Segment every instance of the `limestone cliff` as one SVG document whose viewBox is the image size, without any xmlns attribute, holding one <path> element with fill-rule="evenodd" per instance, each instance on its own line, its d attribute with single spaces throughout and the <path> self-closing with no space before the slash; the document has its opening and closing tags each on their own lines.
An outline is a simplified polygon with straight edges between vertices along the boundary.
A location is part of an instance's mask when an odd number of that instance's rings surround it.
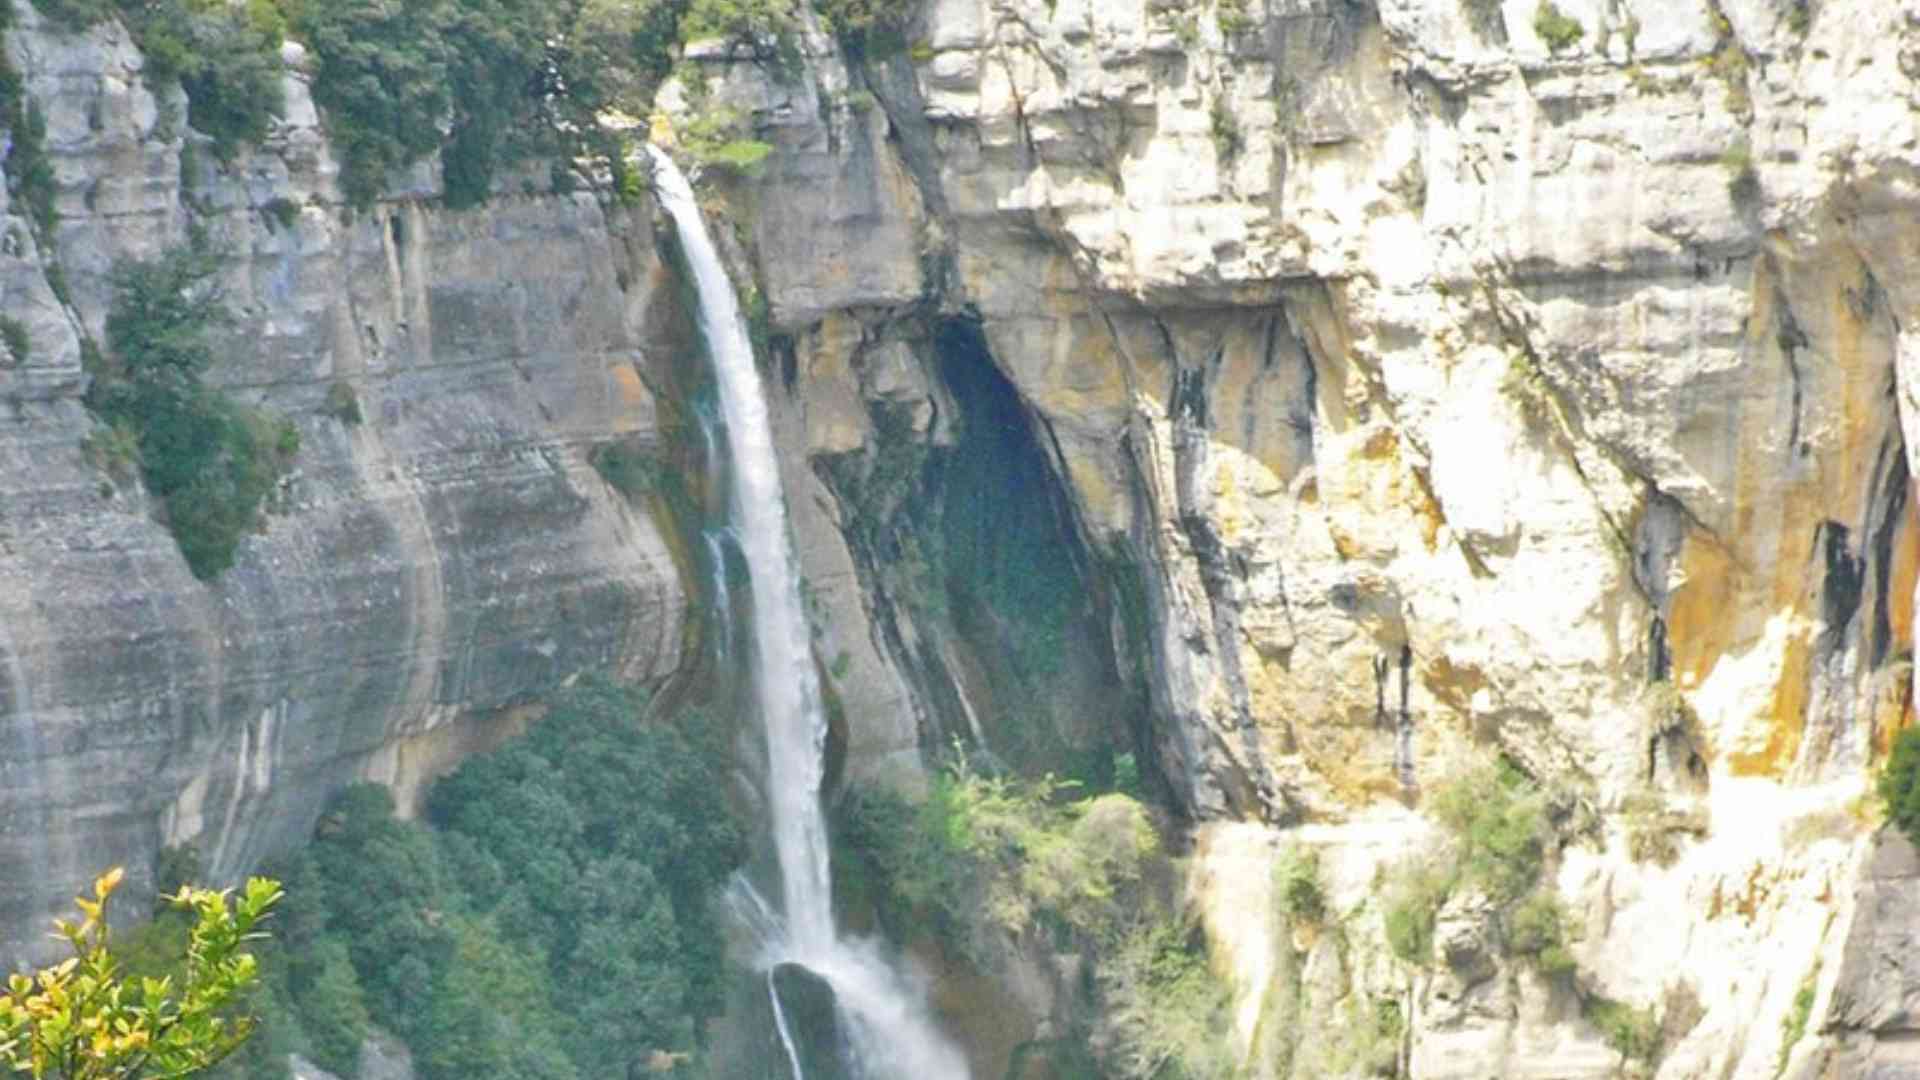
<svg viewBox="0 0 1920 1080">
<path fill-rule="evenodd" d="M 30 353 L 0 370 L 0 956 L 39 947 L 47 916 L 103 865 L 125 863 L 140 886 L 161 842 L 195 842 L 213 875 L 226 877 L 307 836 L 324 797 L 358 774 L 410 786 L 513 721 L 501 710 L 584 668 L 616 665 L 632 678 L 658 680 L 680 666 L 687 597 L 659 521 L 617 496 L 586 462 L 595 443 L 658 441 L 661 423 L 641 376 L 650 334 L 658 341 L 661 275 L 647 226 L 615 221 L 592 197 L 508 196 L 475 213 L 434 211 L 429 171 L 370 212 L 349 213 L 302 77 L 290 77 L 290 114 L 267 146 L 222 166 L 184 126 L 180 91 L 154 92 L 141 81 L 142 58 L 112 23 L 78 36 L 55 32 L 23 1 L 5 49 L 47 121 L 46 144 L 58 184 L 56 226 L 39 236 L 23 206 L 5 207 L 0 304 L 30 332 Z M 241 320 L 214 380 L 298 424 L 302 450 L 263 533 L 243 543 L 237 565 L 212 585 L 195 580 L 137 484 L 118 484 L 84 458 L 81 442 L 98 426 L 80 404 L 82 336 L 101 337 L 111 264 L 185 243 L 190 219 L 227 255 L 223 285 Z M 326 403 L 344 385 L 365 419 L 349 426 Z"/>
<path fill-rule="evenodd" d="M 740 105 L 775 151 L 759 176 L 720 178 L 739 277 L 762 297 L 790 500 L 847 773 L 912 772 L 925 745 L 957 735 L 1026 765 L 1135 759 L 1193 832 L 1190 890 L 1239 997 L 1237 1039 L 1265 1073 L 1328 1076 L 1377 1064 L 1329 1047 L 1385 1002 L 1408 1022 L 1387 1057 L 1405 1076 L 1606 1076 L 1630 1069 L 1561 986 L 1500 954 L 1473 896 L 1439 913 L 1440 965 L 1415 970 L 1387 954 L 1376 890 L 1380 868 L 1433 844 L 1422 795 L 1475 760 L 1508 756 L 1586 821 L 1553 861 L 1587 991 L 1661 1011 L 1662 1077 L 1904 1075 L 1920 1025 L 1906 963 L 1917 861 L 1904 841 L 1874 838 L 1860 795 L 1891 733 L 1912 720 L 1920 365 L 1920 16 L 1879 0 L 1564 0 L 1557 24 L 1535 0 L 926 0 L 897 49 L 854 53 L 814 31 L 795 67 L 704 44 L 660 100 L 675 115 L 697 98 Z M 652 391 L 686 342 L 649 225 L 590 196 L 507 190 L 475 212 L 437 210 L 430 166 L 369 211 L 348 212 L 296 59 L 287 120 L 258 151 L 217 164 L 117 28 L 56 34 L 22 1 L 5 49 L 47 118 L 59 216 L 49 233 L 6 206 L 0 303 L 32 339 L 0 377 L 0 953 L 24 950 L 46 910 L 107 861 L 141 868 L 159 842 L 194 840 L 223 874 L 305 834 L 325 793 L 354 775 L 411 784 L 513 723 L 510 706 L 590 665 L 657 682 L 682 669 L 692 593 L 664 515 L 622 500 L 587 465 L 594 445 L 667 439 L 674 405 Z M 195 582 L 142 494 L 86 462 L 82 339 L 101 337 L 110 265 L 184 242 L 194 222 L 228 258 L 224 283 L 244 318 L 217 381 L 299 424 L 303 450 L 266 529 L 216 584 Z M 1342 934 L 1291 932 L 1269 902 L 1275 851 L 1296 843 L 1319 849 Z M 1632 832 L 1668 832 L 1674 860 L 1634 861 Z M 349 426 L 326 403 L 346 385 L 366 418 Z M 1030 1020 L 1051 1007 L 1045 987 L 1018 986 Z M 1308 1017 L 1279 1048 L 1271 1016 Z M 1807 1038 L 1787 1040 L 1803 987 Z"/>
<path fill-rule="evenodd" d="M 1068 669 L 1146 678 L 1104 737 L 1143 748 L 1198 831 L 1193 887 L 1242 995 L 1246 1046 L 1279 995 L 1305 993 L 1323 1016 L 1391 1001 L 1411 1020 L 1399 1060 L 1414 1076 L 1607 1076 L 1627 1068 L 1563 990 L 1489 954 L 1472 905 L 1442 912 L 1440 969 L 1409 973 L 1384 955 L 1373 891 L 1380 866 L 1431 843 L 1420 795 L 1471 760 L 1502 753 L 1597 823 L 1558 857 L 1558 883 L 1585 928 L 1575 949 L 1590 990 L 1662 1015 L 1660 1076 L 1903 1075 L 1915 1025 L 1900 961 L 1911 853 L 1871 838 L 1859 797 L 1890 734 L 1911 720 L 1917 535 L 1910 442 L 1920 435 L 1920 247 L 1920 15 L 1876 0 L 1566 0 L 1283 0 L 1182 4 L 1129 0 L 931 0 L 896 51 L 851 60 L 817 34 L 799 78 L 718 48 L 693 53 L 708 96 L 748 109 L 776 151 L 764 176 L 730 186 L 752 274 L 792 355 L 794 482 L 813 492 L 859 460 L 871 479 L 907 442 L 934 454 L 954 438 L 940 369 L 957 361 L 942 335 L 971 324 L 1014 391 L 1070 507 L 1073 559 L 1106 651 Z M 908 520 L 886 544 L 852 545 L 863 588 L 839 590 L 833 625 L 875 627 L 855 642 L 918 686 L 923 726 L 941 727 L 936 698 L 994 684 L 973 658 L 941 655 L 952 613 L 914 601 Z M 1284 941 L 1264 896 L 1277 843 L 1322 848 L 1348 934 Z M 858 483 L 799 502 L 847 525 L 875 512 Z M 1672 865 L 1632 860 L 1626 834 L 1651 817 L 1677 847 Z M 1802 985 L 1814 987 L 1808 1037 L 1790 1045 L 1785 1023 Z M 822 541 L 813 565 L 845 581 L 846 553 Z M 867 728 L 853 743 L 899 747 L 904 732 Z"/>
</svg>

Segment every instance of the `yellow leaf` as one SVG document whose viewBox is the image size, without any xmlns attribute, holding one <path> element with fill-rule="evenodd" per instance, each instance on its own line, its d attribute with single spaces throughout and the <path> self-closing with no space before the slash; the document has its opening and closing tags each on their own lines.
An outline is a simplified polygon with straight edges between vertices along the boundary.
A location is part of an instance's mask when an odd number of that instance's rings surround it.
<svg viewBox="0 0 1920 1080">
<path fill-rule="evenodd" d="M 125 875 L 122 867 L 115 867 L 96 880 L 94 887 L 96 897 L 103 901 L 119 884 Z"/>
</svg>

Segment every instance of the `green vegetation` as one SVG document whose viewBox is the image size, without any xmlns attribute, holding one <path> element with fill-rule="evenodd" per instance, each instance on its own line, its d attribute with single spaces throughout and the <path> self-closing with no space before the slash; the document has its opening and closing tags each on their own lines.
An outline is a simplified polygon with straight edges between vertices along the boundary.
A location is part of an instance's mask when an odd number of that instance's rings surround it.
<svg viewBox="0 0 1920 1080">
<path fill-rule="evenodd" d="M 1888 819 L 1916 844 L 1920 846 L 1920 727 L 1908 727 L 1895 736 L 1885 767 L 1877 782 L 1878 793 L 1886 805 Z"/>
<path fill-rule="evenodd" d="M 1115 1043 L 1107 1053 L 1108 1075 L 1141 1080 L 1200 1080 L 1237 1075 L 1232 1039 L 1225 1037 L 1231 996 L 1229 989 L 1210 971 L 1199 929 L 1187 920 L 1175 918 L 1139 924 L 1104 953 L 1096 976 Z"/>
<path fill-rule="evenodd" d="M 1124 920 L 1127 898 L 1137 892 L 1146 865 L 1158 852 L 1158 842 L 1140 804 L 1126 795 L 1110 794 L 1081 799 L 1067 798 L 1077 785 L 1046 777 L 1032 781 L 981 775 L 962 759 L 935 778 L 925 798 L 916 801 L 885 787 L 854 788 L 836 807 L 833 818 L 838 845 L 852 854 L 848 862 L 867 877 L 884 924 L 904 937 L 916 926 L 932 925 L 945 944 L 969 955 L 978 950 L 970 936 L 982 915 L 986 927 L 1017 935 L 1038 929 L 1099 939 L 1109 936 Z"/>
<path fill-rule="evenodd" d="M 1722 82 L 1725 89 L 1728 110 L 1737 117 L 1751 119 L 1752 103 L 1748 82 L 1751 59 L 1736 37 L 1731 23 L 1715 3 L 1710 3 L 1710 22 L 1718 42 L 1716 50 L 1702 62 L 1708 73 Z"/>
<path fill-rule="evenodd" d="M 1461 0 L 1470 25 L 1477 36 L 1489 42 L 1504 43 L 1507 39 L 1501 0 Z"/>
<path fill-rule="evenodd" d="M 647 452 L 627 443 L 621 442 L 603 445 L 592 451 L 589 460 L 601 477 L 611 486 L 628 497 L 636 497 L 659 489 L 662 483 L 663 467 L 659 460 Z"/>
<path fill-rule="evenodd" d="M 704 1020 L 721 1012 L 724 943 L 711 897 L 744 855 L 743 837 L 726 810 L 720 747 L 698 745 L 675 728 L 641 724 L 639 694 L 591 678 L 560 694 L 528 735 L 468 762 L 429 791 L 426 826 L 394 819 L 391 794 L 374 784 L 349 788 L 322 817 L 313 843 L 282 868 L 293 898 L 283 913 L 283 933 L 260 997 L 265 1036 L 230 1066 L 237 1077 L 284 1079 L 287 1054 L 297 1052 L 341 1075 L 353 1075 L 360 1045 L 377 1024 L 408 1044 L 421 1080 L 462 1080 L 478 1076 L 533 1080 L 638 1075 L 654 1050 L 699 1054 Z"/>
<path fill-rule="evenodd" d="M 212 338 L 230 320 L 213 279 L 216 261 L 205 252 L 182 248 L 151 261 L 118 264 L 112 275 L 114 298 L 104 326 L 111 352 L 97 360 L 85 403 L 110 429 L 101 446 L 104 461 L 115 462 L 129 433 L 137 448 L 135 456 L 148 490 L 164 504 L 167 524 L 195 576 L 209 581 L 231 566 L 241 538 L 261 527 L 261 506 L 298 450 L 298 429 L 240 404 L 201 380 L 216 355 Z"/>
<path fill-rule="evenodd" d="M 680 27 L 681 36 L 690 41 L 706 38 L 727 38 L 752 44 L 775 40 L 794 32 L 797 16 L 791 0 L 690 0 Z"/>
<path fill-rule="evenodd" d="M 816 9 L 828 31 L 843 36 L 872 36 L 875 31 L 898 33 L 912 15 L 916 5 L 915 0 L 817 0 Z"/>
<path fill-rule="evenodd" d="M 297 224 L 300 216 L 300 206 L 288 197 L 278 196 L 265 203 L 261 208 L 270 229 L 277 228 L 283 230 L 293 229 Z"/>
<path fill-rule="evenodd" d="M 184 1077 L 203 1072 L 233 1053 L 253 1033 L 254 1018 L 238 1007 L 260 974 L 250 945 L 265 936 L 256 929 L 283 895 L 276 881 L 252 878 L 240 895 L 184 887 L 166 900 L 176 911 L 182 931 L 169 954 L 171 975 L 154 978 L 110 951 L 105 907 L 123 877 L 117 868 L 95 881 L 92 898 L 76 898 L 82 921 L 56 920 L 56 934 L 72 950 L 72 957 L 47 969 L 12 975 L 0 997 L 0 1069 L 39 1080 L 131 1080 Z"/>
<path fill-rule="evenodd" d="M 1438 788 L 1429 801 L 1430 812 L 1451 836 L 1447 850 L 1438 856 L 1414 858 L 1387 871 L 1382 889 L 1384 930 L 1391 951 L 1404 962 L 1423 966 L 1433 962 L 1433 935 L 1439 909 L 1460 887 L 1475 889 L 1489 897 L 1501 914 L 1507 951 L 1528 960 L 1540 973 L 1553 977 L 1573 975 L 1574 965 L 1568 944 L 1576 929 L 1557 897 L 1539 882 L 1556 839 L 1547 793 L 1504 758 L 1496 764 L 1473 769 Z"/>
<path fill-rule="evenodd" d="M 1210 134 L 1216 150 L 1216 156 L 1222 162 L 1232 162 L 1244 147 L 1244 135 L 1238 118 L 1223 97 L 1215 97 L 1209 109 Z"/>
<path fill-rule="evenodd" d="M 1792 1051 L 1806 1033 L 1816 996 L 1820 966 L 1817 961 L 1800 984 L 1788 1013 L 1781 1019 L 1782 1037 L 1776 1070 L 1776 1075 L 1784 1073 L 1789 1062 Z"/>
<path fill-rule="evenodd" d="M 1256 24 L 1254 18 L 1247 12 L 1247 0 L 1218 0 L 1216 16 L 1221 33 L 1229 37 L 1252 30 Z"/>
<path fill-rule="evenodd" d="M 1142 805 L 1118 793 L 1075 798 L 1076 786 L 1048 777 L 1031 781 L 981 775 L 962 758 L 937 778 L 923 798 L 911 798 L 887 788 L 855 788 L 834 808 L 835 863 L 844 900 L 873 905 L 883 926 L 902 939 L 930 930 L 942 947 L 979 965 L 998 952 L 985 947 L 985 935 L 1038 936 L 1056 949 L 1083 948 L 1099 958 L 1093 976 L 1102 1002 L 1101 1058 L 1109 1076 L 1178 1078 L 1228 1075 L 1227 1008 L 1231 994 L 1208 966 L 1202 935 L 1190 919 L 1169 911 L 1150 884 L 1164 866 L 1157 838 Z M 1319 904 L 1317 880 L 1296 890 Z"/>
<path fill-rule="evenodd" d="M 35 0 L 51 18 L 75 29 L 117 13 L 147 57 L 149 80 L 181 82 L 189 97 L 188 123 L 213 138 L 216 153 L 227 158 L 242 144 L 259 142 L 282 109 L 280 43 L 289 34 L 306 43 L 315 62 L 313 93 L 343 160 L 341 182 L 349 197 L 361 206 L 371 201 L 394 171 L 441 151 L 447 204 L 459 208 L 485 199 L 499 170 L 531 157 L 613 156 L 621 149 L 597 122 L 605 110 L 622 105 L 639 114 L 668 67 L 686 0 L 560 0 L 420 0 L 399 5 L 373 0 L 246 0 Z M 735 0 L 695 0 L 695 7 L 731 7 Z"/>
<path fill-rule="evenodd" d="M 1319 855 L 1314 850 L 1297 845 L 1288 845 L 1274 862 L 1273 877 L 1280 913 L 1289 920 L 1308 925 L 1318 925 L 1329 915 L 1321 881 Z"/>
<path fill-rule="evenodd" d="M 1382 894 L 1385 937 L 1392 953 L 1404 963 L 1423 967 L 1431 962 L 1434 930 L 1439 910 L 1453 890 L 1457 880 L 1455 867 L 1416 857 L 1389 869 Z"/>
<path fill-rule="evenodd" d="M 1658 1056 L 1661 1040 L 1661 1025 L 1655 1010 L 1648 1008 L 1637 1008 L 1600 995 L 1583 995 L 1581 1001 L 1582 1013 L 1600 1032 L 1609 1045 L 1626 1060 L 1650 1063 Z"/>
<path fill-rule="evenodd" d="M 1576 970 L 1576 964 L 1567 944 L 1574 935 L 1572 920 L 1558 896 L 1546 891 L 1538 891 L 1523 899 L 1509 915 L 1506 931 L 1509 949 L 1514 953 L 1528 958 L 1537 971 L 1548 977 L 1570 977 Z"/>
<path fill-rule="evenodd" d="M 36 6 L 54 22 L 76 31 L 114 14 L 119 16 L 146 58 L 145 77 L 155 87 L 178 81 L 188 94 L 188 123 L 213 138 L 216 155 L 228 160 L 241 145 L 260 142 L 284 107 L 279 49 L 287 25 L 273 0 L 254 0 L 238 5 L 219 0 L 34 0 Z"/>
<path fill-rule="evenodd" d="M 764 161 L 774 149 L 770 144 L 748 137 L 746 120 L 738 110 L 721 107 L 704 110 L 701 115 L 681 127 L 676 133 L 682 147 L 701 165 L 747 176 L 757 175 Z"/>
<path fill-rule="evenodd" d="M 1548 47 L 1551 52 L 1557 53 L 1575 46 L 1585 34 L 1584 26 L 1577 20 L 1567 15 L 1550 0 L 1541 0 L 1535 11 L 1532 25 L 1536 34 Z"/>
<path fill-rule="evenodd" d="M 1541 789 L 1504 758 L 1495 766 L 1479 768 L 1439 788 L 1429 803 L 1432 814 L 1454 837 L 1460 879 L 1482 889 L 1499 902 L 1516 900 L 1538 881 L 1553 834 L 1547 815 L 1547 800 Z"/>
<path fill-rule="evenodd" d="M 1744 136 L 1729 145 L 1721 155 L 1720 163 L 1727 172 L 1727 187 L 1730 199 L 1737 206 L 1743 207 L 1750 206 L 1758 200 L 1761 194 L 1760 182 L 1749 143 Z"/>
<path fill-rule="evenodd" d="M 56 220 L 54 202 L 56 183 L 45 149 L 45 119 L 39 108 L 28 100 L 23 77 L 4 54 L 0 52 L 0 122 L 11 134 L 11 145 L 6 158 L 6 178 L 9 194 L 27 203 L 30 217 L 44 243 Z M 0 5 L 0 34 L 9 28 L 14 17 L 11 3 Z"/>
<path fill-rule="evenodd" d="M 3 342 L 7 353 L 7 360 L 10 365 L 17 366 L 27 361 L 31 355 L 31 336 L 24 322 L 12 316 L 0 316 L 0 342 Z"/>
<path fill-rule="evenodd" d="M 1627 844 L 1629 856 L 1635 861 L 1650 863 L 1664 867 L 1673 865 L 1679 854 L 1679 837 L 1683 835 L 1705 836 L 1708 824 L 1703 811 L 1675 809 L 1664 796 L 1652 791 L 1630 793 L 1620 806 L 1627 826 Z"/>
<path fill-rule="evenodd" d="M 357 426 L 365 420 L 355 389 L 352 384 L 344 380 L 336 380 L 329 387 L 322 409 L 323 413 L 349 427 Z"/>
</svg>

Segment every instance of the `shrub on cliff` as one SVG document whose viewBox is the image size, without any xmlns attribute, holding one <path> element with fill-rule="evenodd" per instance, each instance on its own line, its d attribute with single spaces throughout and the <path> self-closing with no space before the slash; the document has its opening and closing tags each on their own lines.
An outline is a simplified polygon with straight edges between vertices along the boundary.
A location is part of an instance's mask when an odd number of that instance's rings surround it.
<svg viewBox="0 0 1920 1080">
<path fill-rule="evenodd" d="M 294 35 L 308 45 L 316 62 L 313 98 L 324 109 L 329 133 L 342 158 L 341 185 L 354 203 L 368 204 L 385 185 L 388 173 L 442 150 L 446 201 L 457 208 L 483 201 L 501 168 L 531 157 L 571 158 L 586 153 L 617 154 L 617 146 L 599 132 L 599 116 L 613 107 L 641 113 L 668 65 L 684 0 L 560 0 L 425 0 L 401 5 L 375 0 L 288 3 L 284 2 Z"/>
<path fill-rule="evenodd" d="M 273 0 L 254 0 L 237 6 L 222 0 L 34 0 L 35 6 L 58 26 L 77 31 L 118 13 L 145 58 L 144 77 L 156 91 L 177 80 L 188 94 L 188 124 L 213 138 L 216 153 L 225 160 L 243 144 L 260 142 L 284 107 L 279 50 L 284 23 Z"/>
<path fill-rule="evenodd" d="M 122 262 L 112 272 L 113 299 L 105 324 L 109 349 L 94 366 L 86 403 L 109 427 L 131 433 L 146 489 L 163 503 L 167 523 L 195 577 L 209 581 L 231 566 L 241 538 L 261 527 L 261 506 L 298 449 L 298 430 L 237 402 L 201 380 L 215 356 L 214 334 L 231 319 L 213 279 L 217 263 L 211 255 L 191 248 L 174 250 L 154 260 Z"/>
<path fill-rule="evenodd" d="M 1894 741 L 1885 767 L 1878 781 L 1878 791 L 1886 805 L 1889 820 L 1903 831 L 1916 845 L 1920 845 L 1920 727 L 1909 727 L 1898 734 Z"/>
</svg>

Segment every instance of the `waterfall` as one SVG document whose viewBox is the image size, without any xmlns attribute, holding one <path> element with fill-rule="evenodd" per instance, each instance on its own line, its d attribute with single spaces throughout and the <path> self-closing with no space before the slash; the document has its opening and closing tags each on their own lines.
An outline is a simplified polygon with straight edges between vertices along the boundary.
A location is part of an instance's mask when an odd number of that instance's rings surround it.
<svg viewBox="0 0 1920 1080">
<path fill-rule="evenodd" d="M 733 643 L 732 606 L 728 581 L 726 557 L 726 538 L 722 531 L 710 529 L 702 532 L 711 565 L 711 581 L 712 599 L 718 616 L 715 628 L 715 657 L 724 661 L 730 653 Z"/>
<path fill-rule="evenodd" d="M 730 508 L 753 602 L 751 639 L 754 682 L 768 756 L 766 786 L 782 902 L 777 919 L 756 918 L 763 967 L 796 962 L 829 982 L 856 1061 L 847 1063 L 854 1075 L 873 1080 L 964 1080 L 969 1075 L 962 1056 L 941 1037 L 921 1006 L 924 995 L 906 984 L 873 942 L 840 941 L 833 923 L 827 830 L 821 803 L 826 725 L 787 527 L 787 513 L 765 396 L 738 303 L 685 177 L 661 150 L 649 147 L 655 165 L 654 187 L 662 207 L 673 218 L 699 300 L 701 324 L 714 365 L 732 472 Z M 766 909 L 756 893 L 750 906 Z M 752 891 L 743 879 L 735 889 Z"/>
</svg>

